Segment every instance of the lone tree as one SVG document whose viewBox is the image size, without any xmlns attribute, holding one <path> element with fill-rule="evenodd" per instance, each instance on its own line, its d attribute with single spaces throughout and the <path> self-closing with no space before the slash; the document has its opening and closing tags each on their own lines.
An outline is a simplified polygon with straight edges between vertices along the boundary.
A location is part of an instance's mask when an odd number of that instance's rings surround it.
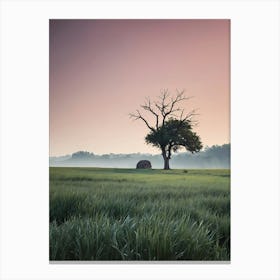
<svg viewBox="0 0 280 280">
<path fill-rule="evenodd" d="M 171 153 L 176 152 L 179 148 L 184 147 L 192 153 L 199 152 L 202 148 L 202 144 L 198 135 L 192 131 L 193 126 L 196 122 L 192 119 L 195 114 L 195 109 L 185 115 L 183 108 L 177 107 L 179 103 L 190 98 L 184 95 L 184 91 L 179 92 L 178 89 L 175 97 L 171 97 L 167 89 L 162 91 L 158 101 L 154 102 L 147 98 L 145 103 L 140 107 L 143 109 L 153 115 L 155 119 L 155 125 L 151 125 L 138 109 L 135 113 L 131 113 L 129 116 L 135 120 L 141 119 L 146 125 L 150 131 L 145 138 L 146 143 L 154 146 L 160 149 L 164 160 L 164 169 L 170 169 L 169 165 L 169 161 L 171 158 Z"/>
</svg>

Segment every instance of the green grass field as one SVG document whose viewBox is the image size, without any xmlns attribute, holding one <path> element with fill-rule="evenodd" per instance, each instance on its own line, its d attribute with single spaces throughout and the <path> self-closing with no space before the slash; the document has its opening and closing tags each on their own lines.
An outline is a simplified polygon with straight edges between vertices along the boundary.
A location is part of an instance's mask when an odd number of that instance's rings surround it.
<svg viewBox="0 0 280 280">
<path fill-rule="evenodd" d="M 150 170 L 91 168 L 64 168 L 50 167 L 50 225 L 49 229 L 50 251 L 50 260 L 201 260 L 230 260 L 230 170 Z"/>
</svg>

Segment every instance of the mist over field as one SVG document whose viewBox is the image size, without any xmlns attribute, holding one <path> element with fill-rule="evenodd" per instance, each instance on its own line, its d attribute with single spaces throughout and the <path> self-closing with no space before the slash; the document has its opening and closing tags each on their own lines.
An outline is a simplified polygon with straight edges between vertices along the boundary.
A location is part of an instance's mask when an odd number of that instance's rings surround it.
<svg viewBox="0 0 280 280">
<path fill-rule="evenodd" d="M 135 168 L 138 161 L 143 160 L 148 160 L 152 163 L 152 168 L 157 169 L 163 168 L 163 160 L 161 154 L 154 155 L 150 154 L 135 153 L 131 154 L 110 154 L 98 155 L 85 151 L 80 151 L 72 154 L 59 157 L 50 157 L 49 162 L 52 167 L 58 166 L 65 167 L 96 167 L 119 168 Z M 179 169 L 188 168 L 230 168 L 230 144 L 224 144 L 223 146 L 215 145 L 211 147 L 207 147 L 201 152 L 196 154 L 192 154 L 188 152 L 184 152 L 174 153 L 170 161 L 171 168 Z"/>
</svg>

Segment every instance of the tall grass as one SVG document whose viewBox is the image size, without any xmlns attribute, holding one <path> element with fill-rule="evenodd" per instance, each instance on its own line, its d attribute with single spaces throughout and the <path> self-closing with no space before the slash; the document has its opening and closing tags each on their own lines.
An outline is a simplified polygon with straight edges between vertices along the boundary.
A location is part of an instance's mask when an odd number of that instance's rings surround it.
<svg viewBox="0 0 280 280">
<path fill-rule="evenodd" d="M 50 260 L 230 260 L 230 199 L 229 170 L 190 170 L 186 172 L 179 170 L 165 171 L 159 170 L 105 169 L 89 168 L 50 168 Z"/>
</svg>

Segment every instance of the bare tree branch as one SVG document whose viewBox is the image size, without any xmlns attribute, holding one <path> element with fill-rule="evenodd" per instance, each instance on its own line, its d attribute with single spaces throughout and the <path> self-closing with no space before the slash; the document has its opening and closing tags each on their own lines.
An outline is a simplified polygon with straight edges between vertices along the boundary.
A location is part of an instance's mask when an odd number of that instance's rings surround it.
<svg viewBox="0 0 280 280">
<path fill-rule="evenodd" d="M 180 102 L 184 100 L 186 100 L 190 98 L 191 97 L 185 97 L 184 94 L 184 90 L 180 92 L 177 89 L 177 94 L 175 98 L 171 98 L 171 102 L 166 106 L 165 107 L 162 111 L 163 120 L 162 121 L 162 125 L 164 125 L 166 119 L 168 115 L 169 115 L 177 111 L 181 111 L 181 109 L 179 108 L 175 108 L 176 105 Z M 165 109 L 168 108 L 168 109 L 166 112 Z"/>
<path fill-rule="evenodd" d="M 146 101 L 144 105 L 141 105 L 142 108 L 147 111 L 151 112 L 156 118 L 156 129 L 160 128 L 159 127 L 158 125 L 159 121 L 159 116 L 152 107 L 151 102 L 149 98 L 146 98 Z"/>
<path fill-rule="evenodd" d="M 169 94 L 167 89 L 165 89 L 161 91 L 161 95 L 159 97 L 159 101 L 154 103 L 156 107 L 159 111 L 162 116 L 163 118 L 165 114 L 165 110 L 169 105 L 171 103 L 166 103 L 166 100 L 168 96 L 169 98 Z"/>
<path fill-rule="evenodd" d="M 194 109 L 188 113 L 183 117 L 183 110 L 180 117 L 180 121 L 185 122 L 183 121 L 189 120 L 193 122 L 192 118 L 195 116 L 200 115 L 196 113 L 197 109 Z"/>
<path fill-rule="evenodd" d="M 161 117 L 161 126 L 164 126 L 165 122 L 168 117 L 172 116 L 178 119 L 182 122 L 189 120 L 193 123 L 192 117 L 196 116 L 195 110 L 193 110 L 184 116 L 184 109 L 177 106 L 180 102 L 189 99 L 193 97 L 186 97 L 184 94 L 184 90 L 180 91 L 176 88 L 177 95 L 173 98 L 169 98 L 169 93 L 168 89 L 162 89 L 160 97 L 159 95 L 159 100 L 152 103 L 149 97 L 147 97 L 144 104 L 139 106 L 143 109 L 151 113 L 155 116 L 156 122 L 155 127 L 151 126 L 145 118 L 141 114 L 139 110 L 136 110 L 137 114 L 130 114 L 130 117 L 136 119 L 134 120 L 140 119 L 144 121 L 146 125 L 150 130 L 155 131 L 159 129 L 160 115 Z"/>
<path fill-rule="evenodd" d="M 139 119 L 143 120 L 147 127 L 151 130 L 155 132 L 156 131 L 153 127 L 149 125 L 148 121 L 142 116 L 139 110 L 135 111 L 138 113 L 136 114 L 129 114 L 129 116 L 135 120 Z"/>
</svg>

